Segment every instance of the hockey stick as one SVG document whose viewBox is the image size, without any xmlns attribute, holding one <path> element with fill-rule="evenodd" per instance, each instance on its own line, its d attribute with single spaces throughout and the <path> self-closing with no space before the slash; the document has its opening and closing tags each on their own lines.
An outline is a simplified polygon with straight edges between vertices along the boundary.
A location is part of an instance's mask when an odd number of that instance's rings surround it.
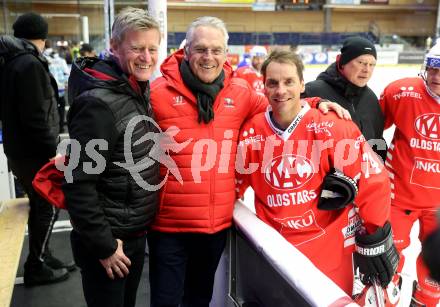
<svg viewBox="0 0 440 307">
<path fill-rule="evenodd" d="M 373 277 L 372 280 L 372 286 L 374 289 L 375 296 L 376 300 L 376 306 L 379 307 L 385 307 L 385 297 L 384 290 L 381 286 L 377 278 L 378 277 Z"/>
<path fill-rule="evenodd" d="M 363 307 L 386 307 L 385 297 L 384 290 L 381 286 L 376 277 L 372 279 L 371 284 L 365 285 L 361 292 L 353 297 L 353 300 L 359 305 Z"/>
</svg>

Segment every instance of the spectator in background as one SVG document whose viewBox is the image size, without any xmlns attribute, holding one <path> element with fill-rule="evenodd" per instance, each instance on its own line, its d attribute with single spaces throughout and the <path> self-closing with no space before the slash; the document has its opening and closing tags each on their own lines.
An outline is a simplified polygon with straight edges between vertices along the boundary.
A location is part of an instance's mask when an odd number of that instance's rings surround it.
<svg viewBox="0 0 440 307">
<path fill-rule="evenodd" d="M 79 52 L 81 57 L 96 57 L 96 53 L 94 49 L 91 45 L 87 43 L 83 43 L 80 48 Z"/>
<path fill-rule="evenodd" d="M 238 63 L 237 68 L 246 67 L 250 66 L 250 57 L 249 53 L 244 53 L 243 55 L 243 59 Z"/>
<path fill-rule="evenodd" d="M 349 111 L 352 118 L 370 144 L 373 149 L 384 161 L 386 156 L 386 144 L 383 138 L 384 122 L 384 118 L 378 102 L 377 97 L 367 84 L 371 77 L 375 68 L 377 55 L 374 44 L 365 38 L 357 37 L 350 37 L 344 41 L 341 52 L 337 57 L 336 62 L 331 64 L 325 71 L 318 75 L 317 79 L 306 84 L 304 93 L 301 97 L 312 97 L 317 96 L 338 103 L 343 107 Z"/>
<path fill-rule="evenodd" d="M 255 46 L 250 50 L 251 65 L 247 67 L 242 67 L 238 68 L 235 72 L 235 76 L 246 80 L 251 86 L 258 94 L 264 95 L 264 88 L 263 77 L 261 73 L 261 68 L 264 61 L 267 55 L 267 51 L 265 47 L 261 46 Z"/>
<path fill-rule="evenodd" d="M 48 32 L 48 24 L 40 15 L 31 12 L 19 16 L 13 25 L 14 37 L 4 36 L 0 38 L 0 47 L 3 51 L 7 51 L 9 59 L 2 69 L 1 96 L 2 94 L 1 118 L 3 125 L 3 138 L 5 153 L 8 159 L 8 164 L 28 195 L 30 203 L 30 210 L 28 223 L 29 241 L 29 253 L 24 266 L 24 286 L 32 286 L 61 281 L 69 277 L 68 271 L 75 268 L 74 263 L 65 263 L 54 257 L 49 250 L 48 245 L 54 223 L 58 216 L 58 210 L 38 195 L 32 186 L 32 181 L 38 170 L 56 155 L 57 140 L 59 129 L 59 119 L 57 109 L 57 87 L 56 82 L 50 74 L 47 61 L 42 54 Z"/>
<path fill-rule="evenodd" d="M 59 121 L 60 133 L 64 133 L 65 117 L 66 95 L 65 95 L 67 83 L 70 71 L 68 66 L 66 60 L 59 56 L 59 55 L 51 46 L 51 42 L 48 40 L 46 40 L 46 48 L 44 54 L 49 64 L 49 69 L 51 73 L 55 79 L 57 83 L 58 91 L 58 105 Z"/>
<path fill-rule="evenodd" d="M 111 55 L 109 50 L 105 49 L 103 49 L 103 51 L 102 49 L 100 53 L 99 51 L 98 58 L 101 59 L 105 59 L 109 57 Z"/>
<path fill-rule="evenodd" d="M 72 63 L 72 58 L 71 51 L 69 46 L 59 46 L 59 54 L 61 58 L 65 59 L 67 64 L 70 66 Z"/>
<path fill-rule="evenodd" d="M 71 43 L 71 47 L 70 49 L 72 60 L 73 61 L 79 57 L 80 55 L 79 51 L 80 49 L 79 43 L 77 41 L 73 40 Z"/>
</svg>

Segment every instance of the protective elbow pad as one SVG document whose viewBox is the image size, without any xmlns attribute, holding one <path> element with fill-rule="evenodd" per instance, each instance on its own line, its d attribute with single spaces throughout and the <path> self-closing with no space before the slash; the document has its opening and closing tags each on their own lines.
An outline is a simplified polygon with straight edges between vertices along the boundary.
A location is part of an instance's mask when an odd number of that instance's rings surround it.
<svg viewBox="0 0 440 307">
<path fill-rule="evenodd" d="M 318 209 L 325 210 L 334 210 L 341 209 L 345 207 L 349 204 L 353 202 L 358 192 L 358 188 L 356 184 L 355 180 L 344 174 L 340 171 L 336 169 L 332 169 L 324 178 L 322 189 L 320 197 L 318 201 Z"/>
<path fill-rule="evenodd" d="M 391 224 L 387 221 L 384 226 L 379 228 L 372 234 L 356 234 L 355 241 L 355 247 L 354 260 L 355 264 L 359 269 L 363 283 L 366 284 L 371 284 L 373 279 L 377 278 L 383 288 L 388 285 L 396 271 L 399 260 L 399 255 L 395 247 L 392 236 Z"/>
</svg>

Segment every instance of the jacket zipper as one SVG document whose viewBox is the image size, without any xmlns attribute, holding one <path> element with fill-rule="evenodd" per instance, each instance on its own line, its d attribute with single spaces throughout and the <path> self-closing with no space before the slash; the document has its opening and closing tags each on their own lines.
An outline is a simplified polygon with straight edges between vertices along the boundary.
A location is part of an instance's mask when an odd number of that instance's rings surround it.
<svg viewBox="0 0 440 307">
<path fill-rule="evenodd" d="M 215 169 L 217 161 L 216 161 L 213 168 L 210 171 L 210 202 L 209 207 L 210 205 L 209 212 L 211 229 L 214 230 L 214 213 L 215 193 L 215 179 Z M 213 139 L 213 132 L 214 128 L 213 126 L 213 122 L 212 120 L 209 124 L 209 133 L 210 139 Z"/>
</svg>

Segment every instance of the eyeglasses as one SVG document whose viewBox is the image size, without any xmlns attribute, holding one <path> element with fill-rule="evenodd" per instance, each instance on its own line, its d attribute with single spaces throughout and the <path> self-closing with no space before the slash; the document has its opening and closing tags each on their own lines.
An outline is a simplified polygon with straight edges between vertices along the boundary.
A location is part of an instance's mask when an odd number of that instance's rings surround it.
<svg viewBox="0 0 440 307">
<path fill-rule="evenodd" d="M 201 55 L 204 54 L 208 54 L 209 52 L 213 55 L 217 56 L 222 55 L 225 53 L 225 50 L 221 48 L 208 48 L 200 47 L 196 47 L 191 49 L 196 53 Z"/>
</svg>

